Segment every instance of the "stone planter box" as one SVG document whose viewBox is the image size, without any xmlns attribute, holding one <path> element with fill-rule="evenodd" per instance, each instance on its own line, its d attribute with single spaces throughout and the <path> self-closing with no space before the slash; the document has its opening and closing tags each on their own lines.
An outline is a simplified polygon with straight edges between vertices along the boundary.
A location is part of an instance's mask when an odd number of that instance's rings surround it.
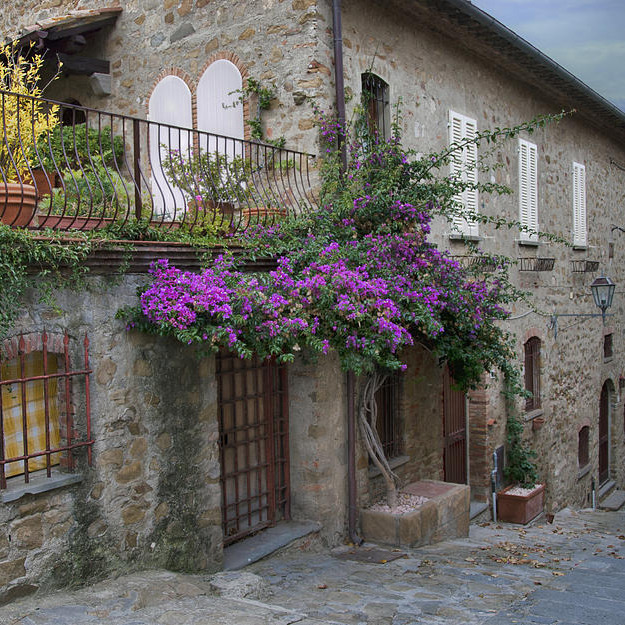
<svg viewBox="0 0 625 625">
<path fill-rule="evenodd" d="M 543 511 L 545 484 L 538 484 L 532 492 L 527 495 L 520 495 L 510 494 L 509 491 L 515 486 L 510 486 L 501 491 L 497 495 L 497 516 L 499 520 L 513 523 L 526 524 L 536 517 Z"/>
<path fill-rule="evenodd" d="M 362 508 L 360 515 L 362 535 L 366 541 L 398 547 L 417 547 L 449 539 L 468 535 L 470 515 L 470 489 L 467 485 L 454 484 L 430 480 L 426 480 L 407 485 L 401 492 L 430 498 L 426 502 L 413 511 L 402 514 L 396 514 Z"/>
</svg>

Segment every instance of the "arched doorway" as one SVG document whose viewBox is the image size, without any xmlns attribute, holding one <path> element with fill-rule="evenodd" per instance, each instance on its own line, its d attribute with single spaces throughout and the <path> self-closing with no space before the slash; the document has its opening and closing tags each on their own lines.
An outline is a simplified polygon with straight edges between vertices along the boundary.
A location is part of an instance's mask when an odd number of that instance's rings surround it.
<svg viewBox="0 0 625 625">
<path fill-rule="evenodd" d="M 600 398 L 599 421 L 599 439 L 598 443 L 599 465 L 599 483 L 603 484 L 609 480 L 609 440 L 610 418 L 610 384 L 607 380 L 602 387 Z"/>
</svg>

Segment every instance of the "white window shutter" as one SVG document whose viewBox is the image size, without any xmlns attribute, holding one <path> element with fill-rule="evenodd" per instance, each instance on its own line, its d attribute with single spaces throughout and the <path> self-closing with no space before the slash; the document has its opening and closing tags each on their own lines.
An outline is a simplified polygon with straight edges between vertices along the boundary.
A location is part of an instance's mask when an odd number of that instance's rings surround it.
<svg viewBox="0 0 625 625">
<path fill-rule="evenodd" d="M 181 154 L 189 156 L 192 152 L 191 137 L 189 132 L 150 123 L 149 130 L 149 154 L 151 170 L 151 183 L 155 213 L 163 216 L 166 206 L 176 208 L 178 213 L 185 209 L 186 200 L 181 190 L 175 187 L 165 174 L 162 164 L 165 160 L 170 158 L 170 150 L 179 150 Z M 191 91 L 182 79 L 172 74 L 163 78 L 155 87 L 150 97 L 148 111 L 150 121 L 185 128 L 193 128 Z M 166 216 L 174 218 L 173 211 Z"/>
<path fill-rule="evenodd" d="M 198 82 L 197 91 L 197 126 L 199 130 L 221 136 L 217 138 L 200 138 L 200 148 L 211 152 L 218 152 L 230 157 L 243 154 L 243 147 L 240 141 L 233 141 L 232 138 L 239 140 L 244 138 L 244 128 L 243 107 L 240 99 L 243 85 L 242 78 L 238 68 L 230 61 L 223 58 L 212 63 L 205 71 Z"/>
<path fill-rule="evenodd" d="M 474 142 L 466 146 L 465 151 L 465 172 L 467 182 L 477 184 L 477 146 Z M 467 189 L 465 192 L 465 207 L 469 213 L 478 213 L 478 189 Z M 464 118 L 465 128 L 465 138 L 470 139 L 474 139 L 477 132 L 477 126 L 475 120 L 466 117 Z M 478 223 L 475 218 L 468 218 L 467 223 L 469 234 L 476 236 L 478 235 Z"/>
<path fill-rule="evenodd" d="M 465 182 L 477 183 L 477 146 L 473 144 L 468 144 L 452 153 L 450 164 L 450 175 Z M 475 120 L 450 110 L 449 115 L 449 144 L 459 143 L 467 139 L 475 138 L 477 130 L 477 125 Z M 452 225 L 454 230 L 463 234 L 475 236 L 479 234 L 478 222 L 474 219 L 467 219 L 457 214 L 453 219 Z M 478 208 L 478 194 L 477 189 L 466 189 L 454 199 L 464 207 L 467 212 L 476 213 Z"/>
<path fill-rule="evenodd" d="M 520 239 L 526 241 L 537 241 L 538 220 L 537 157 L 537 145 L 519 138 L 519 220 L 522 225 L 530 228 L 532 232 L 524 230 L 520 231 Z"/>
<path fill-rule="evenodd" d="M 585 177 L 585 166 L 579 163 L 573 162 L 573 246 L 587 246 L 586 200 Z"/>
</svg>

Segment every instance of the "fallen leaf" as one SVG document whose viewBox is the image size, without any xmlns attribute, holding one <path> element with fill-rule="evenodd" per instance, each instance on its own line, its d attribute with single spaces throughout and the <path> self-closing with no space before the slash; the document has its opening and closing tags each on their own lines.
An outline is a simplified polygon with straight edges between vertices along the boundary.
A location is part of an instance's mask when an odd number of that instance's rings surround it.
<svg viewBox="0 0 625 625">
<path fill-rule="evenodd" d="M 316 587 L 319 589 L 327 589 L 327 585 L 325 584 L 320 584 Z"/>
</svg>

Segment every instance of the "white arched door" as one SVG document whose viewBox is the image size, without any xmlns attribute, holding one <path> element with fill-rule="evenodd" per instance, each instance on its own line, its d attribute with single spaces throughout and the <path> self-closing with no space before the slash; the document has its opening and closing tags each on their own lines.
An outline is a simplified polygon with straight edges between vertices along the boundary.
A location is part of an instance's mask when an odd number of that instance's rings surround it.
<svg viewBox="0 0 625 625">
<path fill-rule="evenodd" d="M 235 156 L 243 156 L 243 147 L 240 141 L 233 141 L 232 138 L 240 140 L 244 138 L 244 129 L 243 106 L 241 100 L 243 81 L 238 68 L 232 62 L 225 59 L 221 59 L 212 63 L 205 71 L 198 82 L 197 91 L 197 126 L 198 130 L 214 134 L 221 137 L 200 137 L 200 149 L 212 153 L 217 152 L 222 155 L 226 155 L 229 159 Z"/>
<path fill-rule="evenodd" d="M 192 157 L 192 149 L 191 132 L 170 126 L 189 128 L 193 127 L 191 92 L 185 82 L 177 76 L 170 75 L 163 78 L 155 87 L 149 101 L 149 121 L 160 123 L 150 124 L 149 133 L 149 152 L 151 171 L 151 183 L 154 200 L 154 211 L 156 215 L 172 218 L 184 214 L 186 202 L 185 194 L 165 172 L 163 165 L 172 157 L 172 151 L 178 150 L 182 158 Z"/>
</svg>

